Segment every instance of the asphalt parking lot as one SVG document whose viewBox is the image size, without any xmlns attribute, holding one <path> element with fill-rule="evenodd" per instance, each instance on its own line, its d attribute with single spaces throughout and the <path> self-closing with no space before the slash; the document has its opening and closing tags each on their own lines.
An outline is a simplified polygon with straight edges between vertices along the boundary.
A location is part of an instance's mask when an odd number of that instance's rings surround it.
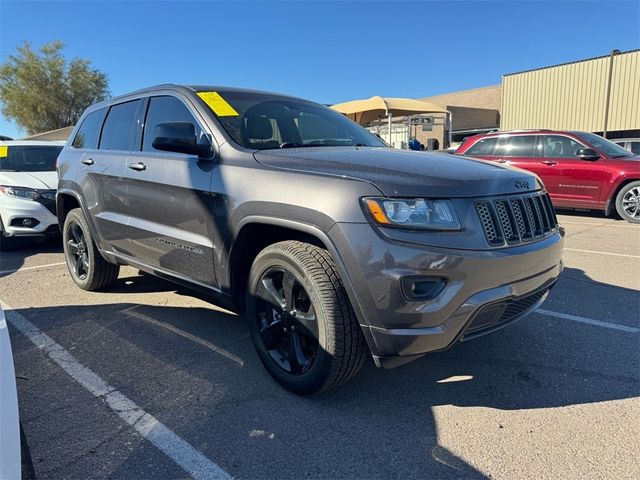
<svg viewBox="0 0 640 480">
<path fill-rule="evenodd" d="M 103 293 L 79 291 L 68 276 L 59 242 L 34 243 L 21 250 L 4 253 L 0 259 L 0 297 L 9 321 L 17 379 L 21 420 L 27 447 L 26 473 L 37 478 L 511 478 L 640 478 L 640 227 L 593 214 L 563 213 L 558 218 L 567 231 L 566 270 L 541 311 L 503 330 L 393 370 L 376 369 L 370 360 L 353 382 L 320 396 L 301 398 L 282 390 L 262 368 L 241 318 L 221 310 L 196 293 L 123 267 L 117 285 Z"/>
</svg>

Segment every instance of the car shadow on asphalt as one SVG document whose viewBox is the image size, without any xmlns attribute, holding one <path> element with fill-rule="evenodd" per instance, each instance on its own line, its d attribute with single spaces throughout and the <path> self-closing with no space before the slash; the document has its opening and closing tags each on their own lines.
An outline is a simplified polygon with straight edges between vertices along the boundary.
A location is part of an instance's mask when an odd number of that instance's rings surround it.
<svg viewBox="0 0 640 480">
<path fill-rule="evenodd" d="M 53 236 L 42 239 L 40 238 L 20 238 L 15 242 L 19 242 L 7 251 L 0 252 L 0 273 L 0 277 L 6 276 L 12 272 L 21 268 L 24 264 L 26 259 L 32 256 L 40 254 L 46 254 L 61 253 L 63 250 L 60 236 Z"/>
<path fill-rule="evenodd" d="M 481 478 L 486 476 L 440 443 L 436 415 L 447 415 L 447 429 L 458 437 L 479 435 L 478 426 L 468 422 L 467 407 L 482 407 L 492 412 L 481 428 L 496 429 L 492 434 L 532 439 L 541 424 L 511 424 L 503 411 L 561 407 L 638 397 L 637 363 L 637 337 L 571 322 L 559 322 L 536 314 L 501 331 L 428 356 L 395 370 L 376 369 L 370 360 L 355 379 L 333 391 L 305 398 L 285 392 L 266 373 L 253 349 L 244 321 L 238 316 L 215 309 L 117 303 L 24 309 L 19 312 L 69 350 L 76 358 L 236 477 L 255 477 L 257 464 L 262 478 L 297 478 L 309 476 L 324 478 Z M 126 279 L 107 292 L 146 291 L 142 284 L 149 281 L 149 291 L 177 288 L 163 280 L 142 276 L 129 285 Z M 21 351 L 33 347 L 13 330 L 17 373 L 26 372 L 34 366 L 21 364 Z M 19 382 L 21 404 L 42 393 L 41 386 Z M 144 457 L 143 451 L 132 454 L 111 476 L 127 476 L 128 463 Z M 23 417 L 27 437 L 46 430 L 42 425 L 32 423 Z M 566 269 L 572 277 L 588 277 L 576 269 Z M 606 284 L 609 289 L 629 290 Z"/>
</svg>

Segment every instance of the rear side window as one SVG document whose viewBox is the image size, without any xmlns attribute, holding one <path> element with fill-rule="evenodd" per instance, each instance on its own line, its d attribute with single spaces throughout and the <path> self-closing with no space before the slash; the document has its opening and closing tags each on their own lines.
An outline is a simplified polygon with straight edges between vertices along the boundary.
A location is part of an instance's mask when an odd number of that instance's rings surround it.
<svg viewBox="0 0 640 480">
<path fill-rule="evenodd" d="M 640 141 L 633 141 L 631 142 L 630 143 L 630 148 L 631 152 L 637 155 L 640 155 Z"/>
<path fill-rule="evenodd" d="M 152 147 L 155 127 L 160 123 L 175 122 L 186 122 L 191 123 L 195 126 L 196 137 L 200 142 L 203 138 L 204 132 L 189 110 L 179 99 L 169 96 L 150 97 L 145 123 L 142 148 L 143 151 L 160 151 Z"/>
<path fill-rule="evenodd" d="M 492 155 L 497 142 L 497 137 L 492 137 L 479 140 L 477 143 L 476 143 L 468 150 L 463 154 L 468 155 Z"/>
<path fill-rule="evenodd" d="M 105 109 L 103 108 L 87 115 L 83 121 L 72 143 L 72 148 L 87 149 L 97 149 L 100 133 L 100 128 L 104 117 Z"/>
<path fill-rule="evenodd" d="M 136 114 L 141 100 L 136 100 L 112 106 L 110 109 L 104 124 L 100 141 L 100 150 L 134 150 Z"/>
<path fill-rule="evenodd" d="M 513 135 L 506 137 L 502 137 L 495 150 L 494 155 L 505 157 L 531 157 L 535 155 L 535 145 L 537 140 L 537 136 L 531 135 Z"/>
<path fill-rule="evenodd" d="M 581 144 L 567 137 L 559 135 L 548 135 L 544 137 L 543 146 L 543 153 L 544 157 L 559 158 L 575 158 L 577 151 L 583 147 Z"/>
</svg>

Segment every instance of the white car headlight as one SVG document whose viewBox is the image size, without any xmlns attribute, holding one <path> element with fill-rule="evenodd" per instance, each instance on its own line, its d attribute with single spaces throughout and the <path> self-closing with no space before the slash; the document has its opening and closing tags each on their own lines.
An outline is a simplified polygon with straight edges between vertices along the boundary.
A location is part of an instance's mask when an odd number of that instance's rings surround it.
<svg viewBox="0 0 640 480">
<path fill-rule="evenodd" d="M 382 226 L 391 226 L 422 229 L 445 230 L 460 230 L 461 226 L 453 206 L 450 200 L 417 198 L 411 199 L 373 198 L 364 198 L 363 202 L 367 210 L 376 223 Z"/>
<path fill-rule="evenodd" d="M 36 190 L 21 187 L 9 186 L 0 186 L 0 192 L 12 197 L 17 198 L 29 200 L 35 200 L 40 197 L 40 193 Z"/>
</svg>

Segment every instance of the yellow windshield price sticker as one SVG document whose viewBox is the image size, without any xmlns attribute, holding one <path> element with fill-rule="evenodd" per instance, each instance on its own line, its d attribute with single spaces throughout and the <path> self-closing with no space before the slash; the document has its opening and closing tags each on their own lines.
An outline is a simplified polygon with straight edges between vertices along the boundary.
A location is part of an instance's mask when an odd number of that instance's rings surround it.
<svg viewBox="0 0 640 480">
<path fill-rule="evenodd" d="M 8 146 L 0 146 L 0 158 L 3 158 L 8 156 Z"/>
<path fill-rule="evenodd" d="M 197 94 L 212 110 L 216 115 L 220 117 L 229 116 L 237 116 L 239 115 L 233 107 L 217 92 L 198 92 Z"/>
</svg>

